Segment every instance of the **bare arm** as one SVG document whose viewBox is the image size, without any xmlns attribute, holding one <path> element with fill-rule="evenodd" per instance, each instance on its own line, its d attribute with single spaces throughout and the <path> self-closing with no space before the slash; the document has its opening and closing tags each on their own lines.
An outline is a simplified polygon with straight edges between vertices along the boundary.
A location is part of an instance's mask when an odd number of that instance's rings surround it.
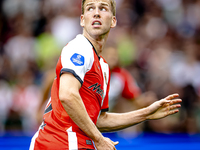
<svg viewBox="0 0 200 150">
<path fill-rule="evenodd" d="M 82 130 L 95 142 L 95 146 L 99 149 L 104 149 L 106 150 L 115 149 L 114 145 L 116 144 L 111 141 L 112 140 L 103 137 L 103 136 L 92 121 L 87 113 L 83 102 L 79 94 L 79 90 L 81 86 L 80 82 L 71 74 L 69 73 L 63 73 L 65 74 L 61 75 L 60 80 L 59 97 L 62 104 L 64 108 L 70 117 L 80 128 Z"/>
<path fill-rule="evenodd" d="M 154 103 L 149 106 L 145 108 L 134 111 L 129 112 L 125 113 L 104 113 L 106 112 L 101 113 L 101 114 L 97 122 L 97 126 L 101 132 L 108 132 L 120 130 L 134 125 L 144 121 L 147 120 L 158 119 L 177 113 L 179 110 L 177 108 L 181 107 L 180 104 L 176 104 L 181 102 L 181 99 L 173 99 L 178 97 L 178 94 L 172 94 L 174 95 L 169 95 L 169 96 L 159 101 L 154 102 Z"/>
<path fill-rule="evenodd" d="M 96 127 L 89 117 L 86 111 L 85 107 L 81 98 L 79 94 L 79 90 L 81 86 L 80 82 L 71 74 L 67 73 L 66 73 L 61 76 L 60 81 L 59 97 L 62 104 L 68 114 L 73 121 L 89 136 L 93 139 L 96 140 L 99 138 L 101 138 L 101 134 Z"/>
<path fill-rule="evenodd" d="M 46 104 L 48 100 L 51 87 L 54 79 L 56 75 L 55 76 L 55 71 L 56 70 L 52 69 L 48 71 L 47 71 L 44 76 L 43 78 L 44 78 L 43 84 L 42 87 L 42 98 L 40 103 L 38 107 L 37 114 L 37 120 L 40 125 L 43 119 L 43 115 L 45 106 L 44 104 Z"/>
</svg>

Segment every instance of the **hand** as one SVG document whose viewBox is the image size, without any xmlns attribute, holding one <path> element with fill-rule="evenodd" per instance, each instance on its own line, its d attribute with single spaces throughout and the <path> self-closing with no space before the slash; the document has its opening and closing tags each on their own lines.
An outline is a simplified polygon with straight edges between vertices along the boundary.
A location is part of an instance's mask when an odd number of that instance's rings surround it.
<svg viewBox="0 0 200 150">
<path fill-rule="evenodd" d="M 113 141 L 108 138 L 104 137 L 102 139 L 96 142 L 94 142 L 97 149 L 98 150 L 116 150 L 115 145 L 117 145 L 119 142 L 118 141 L 116 142 Z"/>
<path fill-rule="evenodd" d="M 148 113 L 147 119 L 158 119 L 163 118 L 169 115 L 175 114 L 176 113 L 180 111 L 176 108 L 180 108 L 182 106 L 179 104 L 177 104 L 183 101 L 181 99 L 177 99 L 177 97 L 180 95 L 176 94 L 171 94 L 173 95 L 170 95 L 165 98 L 155 102 L 149 106 L 147 107 Z"/>
</svg>

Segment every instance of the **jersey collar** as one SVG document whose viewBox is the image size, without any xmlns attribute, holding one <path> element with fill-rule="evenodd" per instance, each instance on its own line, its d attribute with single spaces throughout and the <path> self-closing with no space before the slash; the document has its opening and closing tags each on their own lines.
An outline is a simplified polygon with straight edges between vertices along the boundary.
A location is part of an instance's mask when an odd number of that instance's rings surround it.
<svg viewBox="0 0 200 150">
<path fill-rule="evenodd" d="M 100 60 L 100 56 L 98 55 L 96 50 L 92 43 L 89 41 L 90 40 L 85 37 L 89 42 L 92 46 L 95 52 L 98 57 L 99 61 Z"/>
</svg>

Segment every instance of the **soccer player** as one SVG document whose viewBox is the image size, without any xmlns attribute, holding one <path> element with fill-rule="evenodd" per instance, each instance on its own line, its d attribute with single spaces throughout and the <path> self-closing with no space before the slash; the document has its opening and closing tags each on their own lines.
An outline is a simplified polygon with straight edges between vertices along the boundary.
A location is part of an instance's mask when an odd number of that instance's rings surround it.
<svg viewBox="0 0 200 150">
<path fill-rule="evenodd" d="M 102 57 L 99 56 L 105 45 L 110 29 L 116 26 L 117 21 L 115 15 L 115 0 L 82 0 L 82 13 L 80 23 L 83 28 L 83 34 L 79 35 L 65 46 L 62 51 L 56 67 L 56 77 L 53 83 L 51 91 L 51 96 L 45 110 L 43 118 L 43 122 L 38 130 L 33 137 L 31 142 L 30 149 L 41 150 L 49 149 L 50 150 L 71 150 L 86 149 L 109 150 L 116 150 L 115 146 L 119 142 L 114 142 L 109 139 L 104 137 L 100 132 L 114 131 L 123 129 L 149 119 L 158 119 L 178 112 L 181 100 L 177 98 L 179 94 L 172 94 L 161 100 L 155 102 L 151 105 L 142 109 L 122 114 L 108 113 L 108 97 L 110 77 L 109 76 L 109 67 Z"/>
<path fill-rule="evenodd" d="M 118 100 L 121 98 L 131 101 L 135 108 L 140 108 L 145 107 L 157 100 L 157 99 L 156 95 L 152 92 L 150 91 L 142 93 L 142 92 L 138 85 L 136 81 L 127 69 L 120 66 L 119 56 L 117 48 L 115 44 L 109 44 L 111 45 L 106 45 L 106 46 L 101 54 L 106 61 L 109 66 L 110 70 L 110 80 L 109 99 L 109 110 L 111 111 L 115 111 L 115 108 L 118 103 Z M 130 105 L 130 103 L 127 104 Z"/>
</svg>

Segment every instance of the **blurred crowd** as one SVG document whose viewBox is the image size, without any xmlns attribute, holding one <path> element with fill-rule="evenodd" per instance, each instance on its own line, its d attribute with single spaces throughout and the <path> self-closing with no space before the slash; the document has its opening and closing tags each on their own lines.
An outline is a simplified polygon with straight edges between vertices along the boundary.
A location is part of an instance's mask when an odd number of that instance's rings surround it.
<svg viewBox="0 0 200 150">
<path fill-rule="evenodd" d="M 176 133 L 185 132 L 191 134 L 200 133 L 200 25 L 200 0 L 116 0 L 117 6 L 117 27 L 111 30 L 108 40 L 108 44 L 112 43 L 116 47 L 119 60 L 118 64 L 123 68 L 128 70 L 143 93 L 150 91 L 154 93 L 159 100 L 171 93 L 179 93 L 183 101 L 180 113 L 163 119 L 151 121 L 147 121 L 138 129 L 134 129 L 134 132 L 143 132 Z M 80 26 L 81 0 L 0 0 L 0 104 L 0 133 L 7 131 L 21 131 L 28 134 L 34 132 L 38 128 L 40 121 L 38 114 L 44 107 L 43 99 L 49 99 L 49 92 L 44 91 L 44 87 L 48 84 L 48 80 L 53 81 L 55 75 L 51 73 L 55 68 L 58 58 L 63 47 L 78 34 L 83 32 Z M 127 111 L 130 101 L 125 100 L 121 95 L 117 95 L 117 102 L 121 107 L 116 106 L 115 111 Z M 141 103 L 144 103 L 145 99 L 141 99 Z M 122 103 L 126 104 L 122 110 Z"/>
</svg>

